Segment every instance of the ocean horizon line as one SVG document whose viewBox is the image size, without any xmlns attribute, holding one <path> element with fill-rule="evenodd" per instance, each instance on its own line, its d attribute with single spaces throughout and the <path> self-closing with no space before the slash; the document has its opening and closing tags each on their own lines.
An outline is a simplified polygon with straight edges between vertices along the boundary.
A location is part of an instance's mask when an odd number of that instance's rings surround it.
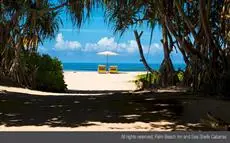
<svg viewBox="0 0 230 143">
<path fill-rule="evenodd" d="M 101 64 L 101 63 L 105 64 L 107 62 L 104 61 L 102 62 L 62 62 L 62 64 Z M 109 62 L 109 64 L 144 64 L 141 62 Z M 175 63 L 173 63 L 173 65 L 178 64 L 184 64 L 185 66 L 185 63 L 181 62 L 182 63 L 177 62 Z M 162 64 L 157 62 L 155 63 L 147 63 L 151 65 L 154 64 Z"/>
<path fill-rule="evenodd" d="M 66 71 L 97 71 L 98 65 L 103 64 L 107 66 L 107 70 L 109 67 L 110 66 L 115 65 L 117 66 L 119 71 L 146 71 L 146 70 L 145 66 L 141 63 L 108 63 L 108 65 L 105 63 L 63 63 L 63 70 Z M 174 67 L 176 70 L 181 69 L 185 69 L 185 64 L 174 64 Z M 155 70 L 159 70 L 161 64 L 148 64 Z"/>
</svg>

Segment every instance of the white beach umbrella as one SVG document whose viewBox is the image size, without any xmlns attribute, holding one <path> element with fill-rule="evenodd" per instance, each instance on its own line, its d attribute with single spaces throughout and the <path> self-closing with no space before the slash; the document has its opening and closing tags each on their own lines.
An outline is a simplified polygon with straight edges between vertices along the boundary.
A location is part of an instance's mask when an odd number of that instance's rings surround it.
<svg viewBox="0 0 230 143">
<path fill-rule="evenodd" d="M 116 56 L 120 54 L 110 51 L 102 51 L 104 52 L 99 52 L 96 54 L 101 55 L 107 56 L 106 57 L 106 64 L 108 68 L 108 56 Z"/>
</svg>

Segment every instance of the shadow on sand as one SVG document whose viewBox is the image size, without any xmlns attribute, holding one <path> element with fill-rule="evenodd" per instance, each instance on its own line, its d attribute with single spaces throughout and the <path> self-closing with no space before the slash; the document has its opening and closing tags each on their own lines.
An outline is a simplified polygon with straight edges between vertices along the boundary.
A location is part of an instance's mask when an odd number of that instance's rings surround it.
<svg viewBox="0 0 230 143">
<path fill-rule="evenodd" d="M 186 130 L 212 130 L 200 124 L 200 119 L 204 116 L 206 112 L 211 110 L 216 107 L 204 109 L 205 105 L 202 104 L 211 104 L 206 102 L 206 100 L 197 98 L 188 98 L 184 95 L 185 93 L 141 93 L 136 94 L 120 91 L 116 91 L 109 95 L 91 96 L 49 96 L 31 95 L 9 92 L 0 94 L 0 125 L 15 126 L 36 125 L 34 126 L 48 125 L 52 127 L 67 127 L 90 126 L 89 122 L 117 123 L 150 122 L 167 121 L 175 124 L 164 126 L 165 129 L 179 130 L 178 125 L 183 125 Z M 199 109 L 198 105 L 203 109 Z M 227 108 L 226 111 L 222 111 L 227 113 Z M 225 103 L 229 105 L 229 103 Z"/>
</svg>

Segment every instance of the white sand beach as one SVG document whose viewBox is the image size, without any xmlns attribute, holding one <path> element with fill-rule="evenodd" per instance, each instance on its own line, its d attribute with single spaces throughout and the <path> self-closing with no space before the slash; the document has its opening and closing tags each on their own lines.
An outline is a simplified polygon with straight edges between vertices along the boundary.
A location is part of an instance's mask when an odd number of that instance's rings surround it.
<svg viewBox="0 0 230 143">
<path fill-rule="evenodd" d="M 65 71 L 64 74 L 65 81 L 69 90 L 135 90 L 136 88 L 136 86 L 134 82 L 132 82 L 136 77 L 139 73 L 140 74 L 145 72 L 122 72 L 118 74 L 98 74 L 97 72 L 79 71 Z"/>
<path fill-rule="evenodd" d="M 117 74 L 98 74 L 97 72 L 81 71 L 64 71 L 64 78 L 65 82 L 67 85 L 68 90 L 78 91 L 128 91 L 132 91 L 136 89 L 136 84 L 132 81 L 135 80 L 137 75 L 145 72 L 124 72 Z M 101 95 L 103 94 L 93 93 L 84 93 L 86 94 L 78 93 L 55 93 L 45 92 L 16 87 L 0 86 L 0 93 L 3 92 L 13 92 L 26 94 L 33 95 L 52 95 L 56 96 L 61 95 L 67 95 L 72 96 L 70 95 L 84 96 L 97 95 Z"/>
</svg>

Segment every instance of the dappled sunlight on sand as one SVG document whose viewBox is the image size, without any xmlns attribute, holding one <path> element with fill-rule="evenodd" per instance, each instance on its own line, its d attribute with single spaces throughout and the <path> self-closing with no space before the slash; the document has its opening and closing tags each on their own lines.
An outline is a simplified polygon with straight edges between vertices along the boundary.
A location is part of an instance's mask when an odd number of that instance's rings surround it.
<svg viewBox="0 0 230 143">
<path fill-rule="evenodd" d="M 110 92 L 102 92 L 103 96 L 67 96 L 63 94 L 59 96 L 47 95 L 48 96 L 32 95 L 4 91 L 4 93 L 0 94 L 0 106 L 5 108 L 0 108 L 0 131 L 174 131 L 178 130 L 183 131 L 207 131 L 214 130 L 201 122 L 201 119 L 206 118 L 208 111 L 228 122 L 230 118 L 227 113 L 230 106 L 229 102 L 224 100 L 220 100 L 204 97 L 198 97 L 184 93 L 159 93 L 151 92 L 137 93 L 139 94 L 128 92 L 114 92 L 111 94 L 107 94 Z M 87 92 L 81 91 L 82 93 L 87 94 Z"/>
<path fill-rule="evenodd" d="M 113 123 L 93 122 L 89 122 L 85 123 L 85 126 L 73 127 L 75 128 L 67 127 L 51 127 L 46 125 L 40 126 L 23 126 L 17 127 L 13 126 L 9 127 L 3 126 L 5 125 L 0 126 L 0 130 L 3 131 L 171 131 L 175 130 L 179 131 L 185 131 L 189 128 L 187 126 L 181 125 L 176 125 L 175 123 L 162 120 L 163 121 L 145 123 L 145 122 L 124 123 Z M 200 124 L 195 124 L 189 123 L 186 125 L 196 127 L 200 126 Z"/>
<path fill-rule="evenodd" d="M 83 126 L 71 128 L 67 127 L 50 127 L 46 125 L 42 126 L 25 126 L 17 127 L 11 126 L 13 127 L 0 126 L 0 130 L 3 131 L 171 131 L 172 129 L 163 128 L 168 125 L 170 126 L 174 123 L 163 121 L 161 122 L 154 122 L 146 123 L 142 122 L 126 123 L 111 123 L 93 122 L 89 122 L 85 124 L 89 126 Z"/>
</svg>

